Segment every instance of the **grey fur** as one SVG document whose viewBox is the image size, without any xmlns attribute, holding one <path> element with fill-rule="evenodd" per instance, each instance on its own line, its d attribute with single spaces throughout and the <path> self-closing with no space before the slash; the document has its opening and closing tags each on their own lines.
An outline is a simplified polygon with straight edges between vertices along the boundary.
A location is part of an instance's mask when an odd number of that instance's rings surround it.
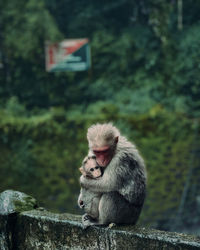
<svg viewBox="0 0 200 250">
<path fill-rule="evenodd" d="M 84 188 L 81 188 L 80 193 L 78 200 L 78 205 L 82 208 L 83 208 L 86 213 L 92 218 L 94 219 L 98 219 L 99 215 L 99 205 L 100 199 L 102 195 L 101 193 L 95 193 L 88 190 Z M 84 205 L 80 205 L 82 200 L 83 204 Z"/>
<path fill-rule="evenodd" d="M 144 201 L 146 189 L 146 179 L 147 179 L 145 166 L 144 162 L 137 149 L 135 145 L 131 143 L 123 136 L 119 135 L 119 140 L 116 148 L 115 153 L 111 161 L 107 166 L 104 171 L 103 176 L 97 179 L 89 179 L 82 176 L 80 178 L 81 187 L 96 193 L 103 194 L 100 198 L 99 205 L 99 216 L 95 224 L 107 224 L 112 223 L 121 224 L 135 224 L 140 214 Z M 87 220 L 87 225 L 94 225 L 94 222 L 88 223 Z M 92 152 L 92 148 L 90 148 L 91 152 Z"/>
</svg>

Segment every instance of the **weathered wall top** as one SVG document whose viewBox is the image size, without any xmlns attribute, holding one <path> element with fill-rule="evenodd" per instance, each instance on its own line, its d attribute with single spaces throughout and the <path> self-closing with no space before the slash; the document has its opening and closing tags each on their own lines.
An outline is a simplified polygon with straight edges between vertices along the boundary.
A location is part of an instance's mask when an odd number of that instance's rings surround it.
<svg viewBox="0 0 200 250">
<path fill-rule="evenodd" d="M 77 215 L 65 214 L 57 214 L 46 211 L 42 211 L 38 209 L 34 209 L 29 211 L 6 214 L 4 209 L 4 214 L 0 209 L 0 244 L 2 250 L 32 249 L 36 250 L 43 249 L 58 249 L 62 250 L 67 249 L 75 250 L 82 249 L 113 249 L 118 249 L 122 250 L 137 249 L 137 250 L 144 249 L 152 250 L 161 249 L 200 249 L 200 238 L 193 236 L 156 230 L 134 226 L 115 226 L 112 228 L 100 226 L 94 226 L 83 230 L 81 222 L 81 217 Z M 0 194 L 0 199 L 1 201 L 2 196 Z"/>
</svg>

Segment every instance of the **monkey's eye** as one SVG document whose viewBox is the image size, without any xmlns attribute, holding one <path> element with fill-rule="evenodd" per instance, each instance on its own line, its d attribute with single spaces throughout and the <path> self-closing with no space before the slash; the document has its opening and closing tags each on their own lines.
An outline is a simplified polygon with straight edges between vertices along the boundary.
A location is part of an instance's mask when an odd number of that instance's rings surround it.
<svg viewBox="0 0 200 250">
<path fill-rule="evenodd" d="M 95 169 L 99 169 L 99 166 L 96 166 Z"/>
<path fill-rule="evenodd" d="M 99 155 L 105 154 L 104 155 L 108 153 L 109 153 L 110 149 L 109 148 L 105 150 L 93 150 L 94 154 L 98 156 Z"/>
<path fill-rule="evenodd" d="M 91 168 L 90 171 L 93 172 L 94 170 L 94 168 Z"/>
</svg>

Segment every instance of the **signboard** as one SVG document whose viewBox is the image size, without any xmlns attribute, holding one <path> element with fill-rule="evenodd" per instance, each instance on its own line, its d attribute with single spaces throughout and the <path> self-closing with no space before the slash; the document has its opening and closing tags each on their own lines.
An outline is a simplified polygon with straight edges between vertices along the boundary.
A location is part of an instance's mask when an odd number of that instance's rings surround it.
<svg viewBox="0 0 200 250">
<path fill-rule="evenodd" d="M 90 59 L 90 50 L 89 43 L 88 39 L 66 39 L 59 43 L 54 43 L 46 42 L 45 51 L 46 49 L 46 69 L 48 72 L 63 71 L 84 71 L 89 69 L 91 64 Z"/>
</svg>

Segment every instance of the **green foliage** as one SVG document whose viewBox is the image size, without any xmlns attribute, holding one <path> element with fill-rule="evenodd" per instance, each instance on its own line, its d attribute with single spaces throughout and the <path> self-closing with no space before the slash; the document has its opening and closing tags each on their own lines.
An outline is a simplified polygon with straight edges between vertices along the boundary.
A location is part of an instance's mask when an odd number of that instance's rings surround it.
<svg viewBox="0 0 200 250">
<path fill-rule="evenodd" d="M 10 115 L 11 116 L 25 116 L 26 114 L 26 110 L 25 106 L 20 103 L 19 102 L 18 98 L 14 96 L 9 99 L 8 100 L 5 106 L 6 113 Z"/>
<path fill-rule="evenodd" d="M 81 1 L 67 1 L 61 0 L 58 4 L 55 0 L 49 1 L 42 1 L 38 4 L 32 0 L 26 1 L 19 1 L 13 0 L 1 4 L 3 10 L 0 19 L 2 34 L 0 38 L 2 71 L 0 75 L 0 102 L 5 103 L 10 97 L 15 96 L 29 109 L 40 108 L 48 108 L 54 106 L 63 106 L 68 109 L 76 107 L 80 110 L 92 105 L 99 101 L 117 103 L 121 111 L 127 113 L 133 112 L 142 113 L 147 111 L 157 103 L 161 104 L 168 110 L 188 113 L 199 116 L 199 96 L 198 92 L 199 86 L 198 56 L 199 38 L 199 26 L 197 14 L 200 4 L 189 1 L 183 4 L 183 30 L 177 30 L 178 9 L 175 1 L 165 2 L 156 0 L 146 1 L 137 1 L 129 2 L 120 0 L 103 3 L 101 1 L 89 2 L 85 4 Z M 44 45 L 46 40 L 57 41 L 65 37 L 69 38 L 74 37 L 89 37 L 92 51 L 92 68 L 90 73 L 61 73 L 49 74 L 44 71 Z M 128 103 L 127 107 L 124 103 Z"/>
<path fill-rule="evenodd" d="M 4 39 L 3 46 L 7 51 L 9 56 L 13 57 L 18 58 L 20 57 L 29 61 L 36 56 L 43 52 L 43 48 L 39 47 L 42 45 L 40 40 L 42 39 L 43 41 L 48 39 L 52 40 L 59 39 L 61 36 L 58 31 L 53 19 L 45 8 L 44 1 L 40 1 L 40 3 L 36 3 L 36 2 L 32 0 L 19 2 L 12 0 L 5 4 L 2 17 L 5 25 L 4 28 Z"/>
<path fill-rule="evenodd" d="M 53 18 L 45 7 L 43 0 L 39 4 L 32 0 L 26 1 L 18 1 L 13 0 L 3 4 L 0 19 L 1 36 L 0 37 L 0 50 L 2 67 L 0 70 L 0 80 L 1 84 L 0 91 L 1 102 L 5 102 L 9 98 L 16 95 L 22 103 L 28 104 L 28 106 L 41 106 L 44 101 L 48 101 L 46 90 L 47 88 L 41 85 L 48 78 L 44 71 L 44 64 L 45 60 L 44 55 L 44 49 L 45 41 L 48 40 L 54 41 L 63 38 L 57 27 L 53 19 Z"/>
</svg>

